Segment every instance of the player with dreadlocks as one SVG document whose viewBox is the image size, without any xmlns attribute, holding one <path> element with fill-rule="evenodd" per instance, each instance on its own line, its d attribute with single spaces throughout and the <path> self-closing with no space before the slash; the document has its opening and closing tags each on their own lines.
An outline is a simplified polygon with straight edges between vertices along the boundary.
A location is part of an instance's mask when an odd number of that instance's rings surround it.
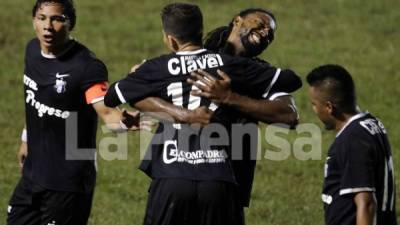
<svg viewBox="0 0 400 225">
<path fill-rule="evenodd" d="M 205 48 L 221 53 L 250 58 L 262 65 L 267 66 L 271 66 L 268 62 L 257 57 L 273 42 L 276 29 L 276 20 L 274 15 L 270 11 L 259 8 L 249 8 L 242 11 L 232 19 L 228 26 L 222 26 L 215 29 L 207 34 L 204 44 Z M 260 121 L 268 123 L 285 123 L 293 126 L 297 124 L 298 120 L 298 116 L 293 99 L 290 94 L 279 91 L 278 89 L 272 88 L 267 99 L 254 99 L 232 92 L 230 88 L 230 81 L 229 76 L 223 75 L 221 80 L 213 80 L 205 87 L 193 81 L 192 83 L 202 90 L 196 94 L 199 96 L 207 97 L 215 102 L 224 104 L 236 123 L 242 123 L 242 125 L 247 125 L 256 124 Z M 238 183 L 238 193 L 241 203 L 238 211 L 242 216 L 242 222 L 244 225 L 244 207 L 249 207 L 254 176 L 257 155 L 258 129 L 253 129 L 250 136 L 243 137 L 243 145 L 238 147 L 234 146 L 233 155 L 239 148 L 241 157 L 237 160 L 233 159 L 232 164 L 235 176 Z M 203 72 L 195 75 L 196 80 L 205 75 L 209 78 L 210 76 Z"/>
</svg>

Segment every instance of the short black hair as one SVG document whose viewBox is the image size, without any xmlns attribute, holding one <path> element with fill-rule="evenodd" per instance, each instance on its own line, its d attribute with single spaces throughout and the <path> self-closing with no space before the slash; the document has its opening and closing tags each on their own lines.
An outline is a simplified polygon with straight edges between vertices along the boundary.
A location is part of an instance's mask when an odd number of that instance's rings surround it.
<svg viewBox="0 0 400 225">
<path fill-rule="evenodd" d="M 346 113 L 354 113 L 356 110 L 356 94 L 355 85 L 353 80 L 349 72 L 343 67 L 339 65 L 329 64 L 320 66 L 312 70 L 307 76 L 307 81 L 310 86 L 318 88 L 326 94 L 327 100 L 332 102 L 339 112 Z"/>
<path fill-rule="evenodd" d="M 32 17 L 35 17 L 36 13 L 41 6 L 46 3 L 57 3 L 62 5 L 63 7 L 63 12 L 65 15 L 70 21 L 70 30 L 74 30 L 73 29 L 76 23 L 76 11 L 73 2 L 73 0 L 37 0 L 32 9 Z"/>
<path fill-rule="evenodd" d="M 247 15 L 259 12 L 264 13 L 268 15 L 273 19 L 274 27 L 271 27 L 271 32 L 268 33 L 268 39 L 270 44 L 274 39 L 274 34 L 276 30 L 276 18 L 272 12 L 268 10 L 261 8 L 247 8 L 241 11 L 232 19 L 228 25 L 229 26 L 222 26 L 217 28 L 213 30 L 208 33 L 207 34 L 205 38 L 204 43 L 205 48 L 214 51 L 218 51 L 225 46 L 230 33 L 231 33 L 234 23 L 235 18 L 238 16 L 245 18 Z"/>
<path fill-rule="evenodd" d="M 173 3 L 165 6 L 162 11 L 161 14 L 163 29 L 166 34 L 171 35 L 178 39 L 182 44 L 190 42 L 196 44 L 202 44 L 203 28 L 203 17 L 200 9 L 197 5 L 185 3 Z"/>
</svg>

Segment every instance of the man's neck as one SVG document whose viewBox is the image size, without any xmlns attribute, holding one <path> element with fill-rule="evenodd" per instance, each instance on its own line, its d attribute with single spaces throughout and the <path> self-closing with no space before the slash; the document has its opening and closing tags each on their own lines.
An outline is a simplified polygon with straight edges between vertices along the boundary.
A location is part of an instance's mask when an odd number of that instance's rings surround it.
<svg viewBox="0 0 400 225">
<path fill-rule="evenodd" d="M 42 52 L 48 55 L 52 55 L 56 56 L 65 51 L 69 48 L 71 43 L 71 39 L 69 39 L 62 44 L 58 46 L 55 46 L 51 48 L 47 48 L 42 46 L 41 49 Z"/>
<path fill-rule="evenodd" d="M 193 51 L 201 49 L 202 47 L 203 46 L 191 43 L 186 43 L 178 46 L 178 50 L 175 52 L 189 51 Z"/>
<path fill-rule="evenodd" d="M 339 120 L 338 118 L 336 124 L 335 129 L 336 133 L 340 132 L 343 128 L 349 121 L 351 118 L 361 112 L 358 111 L 358 110 L 353 113 L 344 113 Z"/>
</svg>

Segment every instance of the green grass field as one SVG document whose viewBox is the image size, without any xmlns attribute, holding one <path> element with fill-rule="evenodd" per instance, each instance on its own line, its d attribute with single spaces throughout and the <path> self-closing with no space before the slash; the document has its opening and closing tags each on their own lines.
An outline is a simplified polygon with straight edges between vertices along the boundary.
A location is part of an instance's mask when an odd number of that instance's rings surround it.
<svg viewBox="0 0 400 225">
<path fill-rule="evenodd" d="M 267 1 L 255 0 L 224 0 L 210 1 L 192 1 L 200 5 L 204 15 L 206 31 L 228 23 L 235 13 L 244 8 L 254 6 L 267 8 L 273 11 L 277 18 L 278 28 L 275 41 L 262 56 L 275 65 L 293 68 L 304 78 L 311 69 L 321 64 L 332 63 L 344 65 L 354 76 L 357 87 L 359 104 L 362 109 L 372 112 L 382 120 L 388 130 L 391 141 L 395 166 L 395 170 L 400 171 L 400 139 L 399 112 L 400 59 L 399 55 L 400 47 L 400 3 L 396 0 L 271 0 Z M 74 36 L 94 51 L 108 66 L 111 81 L 115 81 L 125 75 L 131 66 L 146 58 L 150 58 L 167 52 L 162 43 L 159 13 L 163 5 L 171 1 L 106 0 L 98 1 L 76 0 L 78 18 Z M 0 224 L 5 224 L 7 204 L 12 191 L 20 175 L 16 160 L 16 154 L 20 141 L 20 135 L 24 122 L 24 113 L 22 92 L 23 58 L 25 43 L 33 37 L 30 12 L 34 0 L 0 1 L 0 95 L 0 197 Z M 320 194 L 323 176 L 323 168 L 324 160 L 308 161 L 299 161 L 291 157 L 287 160 L 281 161 L 261 160 L 258 164 L 251 206 L 246 212 L 248 225 L 323 225 L 323 214 Z M 149 179 L 136 168 L 139 164 L 138 137 L 137 133 L 130 133 L 128 160 L 108 161 L 100 158 L 98 177 L 93 209 L 90 221 L 90 225 L 112 225 L 141 224 L 145 209 Z M 307 97 L 306 87 L 295 95 L 301 116 L 301 122 L 321 125 L 313 114 Z M 334 135 L 323 130 L 323 146 L 322 159 L 325 159 L 326 150 L 333 139 Z M 400 183 L 400 173 L 396 173 L 396 178 Z M 396 189 L 400 194 L 400 185 Z"/>
</svg>

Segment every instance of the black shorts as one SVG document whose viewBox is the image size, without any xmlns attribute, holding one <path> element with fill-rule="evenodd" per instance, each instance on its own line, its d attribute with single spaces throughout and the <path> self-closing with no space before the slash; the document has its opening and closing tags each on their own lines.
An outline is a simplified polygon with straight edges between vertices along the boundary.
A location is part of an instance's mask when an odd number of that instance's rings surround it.
<svg viewBox="0 0 400 225">
<path fill-rule="evenodd" d="M 247 205 L 243 204 L 243 200 L 241 196 L 243 196 L 243 192 L 242 194 L 237 186 L 235 190 L 236 195 L 235 193 L 237 203 L 235 203 L 234 213 L 236 220 L 236 221 L 235 225 L 245 225 L 245 207 L 246 209 Z"/>
<path fill-rule="evenodd" d="M 231 183 L 216 181 L 196 181 L 181 179 L 174 179 L 167 178 L 163 179 L 156 179 L 152 181 L 149 192 L 148 204 L 144 221 L 144 225 L 233 225 L 240 224 L 237 215 L 237 201 L 235 197 L 235 185 Z"/>
<path fill-rule="evenodd" d="M 21 178 L 11 198 L 8 209 L 7 225 L 82 225 L 86 225 L 90 213 L 93 194 L 68 192 L 64 192 L 48 190 L 23 178 Z"/>
</svg>

